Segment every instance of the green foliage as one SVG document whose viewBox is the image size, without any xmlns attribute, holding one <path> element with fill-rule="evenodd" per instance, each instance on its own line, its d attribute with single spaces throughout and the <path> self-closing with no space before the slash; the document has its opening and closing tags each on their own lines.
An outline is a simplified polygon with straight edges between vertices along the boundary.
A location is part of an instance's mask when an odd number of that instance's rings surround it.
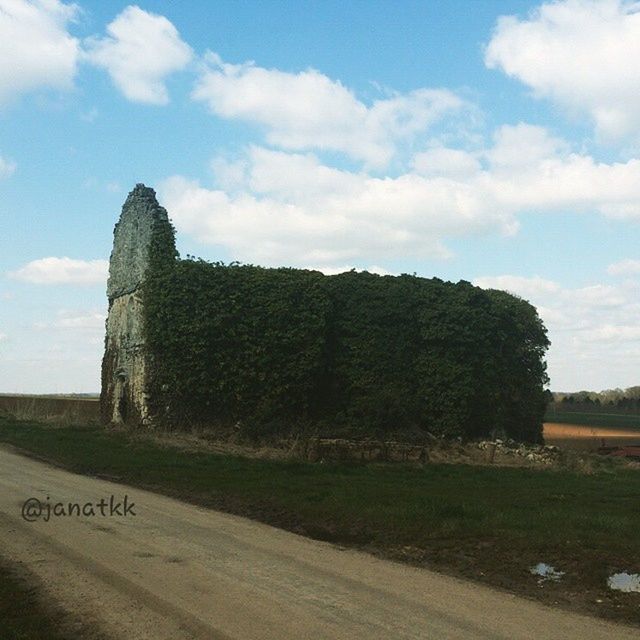
<svg viewBox="0 0 640 640">
<path fill-rule="evenodd" d="M 247 266 L 209 264 L 202 261 L 178 261 L 172 270 L 158 272 L 148 281 L 146 292 L 147 331 L 152 354 L 156 362 L 153 399 L 170 422 L 210 422 L 235 423 L 246 420 L 263 426 L 275 420 L 304 421 L 314 409 L 315 392 L 322 370 L 327 299 L 322 289 L 322 275 L 315 272 L 299 272 L 289 269 L 270 270 Z"/>
<path fill-rule="evenodd" d="M 427 432 L 451 436 L 480 437 L 496 432 L 522 440 L 541 441 L 545 399 L 543 387 L 547 380 L 543 358 L 548 342 L 545 329 L 531 304 L 500 291 L 484 291 L 463 281 L 456 284 L 404 275 L 396 277 L 350 272 L 330 277 L 311 271 L 180 260 L 157 260 L 145 284 L 145 330 L 152 363 L 150 399 L 156 418 L 171 425 L 207 424 L 238 425 L 251 435 L 306 429 L 333 435 L 344 434 L 381 437 L 392 433 L 418 437 Z M 166 242 L 158 241 L 158 255 L 169 255 Z"/>
</svg>

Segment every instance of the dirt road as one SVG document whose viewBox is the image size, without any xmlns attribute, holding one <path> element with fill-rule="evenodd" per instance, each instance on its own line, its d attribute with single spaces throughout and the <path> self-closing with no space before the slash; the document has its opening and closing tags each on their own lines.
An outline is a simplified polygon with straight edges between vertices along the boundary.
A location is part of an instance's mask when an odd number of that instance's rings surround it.
<svg viewBox="0 0 640 640">
<path fill-rule="evenodd" d="M 640 637 L 640 631 L 574 615 L 450 577 L 373 558 L 365 554 L 314 541 L 252 521 L 184 504 L 169 498 L 106 481 L 71 474 L 0 448 L 0 554 L 23 563 L 42 580 L 49 595 L 115 639 L 177 640 L 184 638 L 256 640 L 261 639 L 432 639 L 436 640 L 601 639 L 622 640 Z M 38 498 L 46 507 L 58 502 L 79 504 L 83 511 L 90 502 L 96 515 L 52 516 L 49 521 L 26 522 L 21 516 L 22 504 L 29 498 Z M 102 499 L 122 502 L 126 493 L 135 515 L 100 515 L 112 508 L 96 504 Z"/>
</svg>

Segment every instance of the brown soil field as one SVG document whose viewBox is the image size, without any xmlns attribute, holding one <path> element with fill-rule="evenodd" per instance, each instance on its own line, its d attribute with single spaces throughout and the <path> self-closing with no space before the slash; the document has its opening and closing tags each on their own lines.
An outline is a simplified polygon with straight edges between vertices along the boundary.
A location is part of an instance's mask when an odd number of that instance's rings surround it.
<svg viewBox="0 0 640 640">
<path fill-rule="evenodd" d="M 616 429 L 571 424 L 551 423 L 544 423 L 544 437 L 547 444 L 584 450 L 595 450 L 603 446 L 617 446 L 640 445 L 640 432 L 632 430 Z"/>
</svg>

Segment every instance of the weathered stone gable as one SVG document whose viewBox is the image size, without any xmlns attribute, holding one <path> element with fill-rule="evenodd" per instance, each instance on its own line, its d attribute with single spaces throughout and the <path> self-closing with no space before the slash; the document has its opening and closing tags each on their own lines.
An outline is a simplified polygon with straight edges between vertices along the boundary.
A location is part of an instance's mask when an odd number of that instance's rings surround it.
<svg viewBox="0 0 640 640">
<path fill-rule="evenodd" d="M 107 289 L 109 309 L 106 325 L 105 351 L 102 366 L 101 408 L 103 421 L 111 423 L 145 424 L 149 422 L 147 383 L 148 367 L 145 350 L 143 319 L 143 303 L 141 287 L 151 263 L 151 247 L 155 233 L 161 225 L 172 231 L 166 210 L 158 204 L 154 190 L 138 183 L 124 203 L 120 218 L 114 229 L 114 243 L 110 261 Z"/>
<path fill-rule="evenodd" d="M 142 282 L 149 264 L 149 253 L 153 231 L 156 225 L 169 225 L 168 213 L 157 201 L 155 191 L 138 183 L 128 196 L 123 206 L 121 216 L 114 229 L 114 243 L 110 261 L 107 295 L 110 301 L 118 297 L 136 291 Z"/>
</svg>

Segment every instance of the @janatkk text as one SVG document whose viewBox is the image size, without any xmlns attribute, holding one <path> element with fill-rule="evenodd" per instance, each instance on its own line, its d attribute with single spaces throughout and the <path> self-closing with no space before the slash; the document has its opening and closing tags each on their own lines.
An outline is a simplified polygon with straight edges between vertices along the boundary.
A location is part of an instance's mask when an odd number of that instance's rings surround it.
<svg viewBox="0 0 640 640">
<path fill-rule="evenodd" d="M 54 518 L 75 517 L 96 517 L 100 518 L 115 517 L 125 517 L 136 516 L 135 503 L 130 500 L 126 493 L 121 500 L 113 495 L 99 500 L 86 502 L 54 501 L 48 496 L 43 500 L 33 497 L 26 500 L 22 505 L 21 514 L 23 519 L 28 522 L 34 522 L 40 520 L 47 522 Z"/>
</svg>

